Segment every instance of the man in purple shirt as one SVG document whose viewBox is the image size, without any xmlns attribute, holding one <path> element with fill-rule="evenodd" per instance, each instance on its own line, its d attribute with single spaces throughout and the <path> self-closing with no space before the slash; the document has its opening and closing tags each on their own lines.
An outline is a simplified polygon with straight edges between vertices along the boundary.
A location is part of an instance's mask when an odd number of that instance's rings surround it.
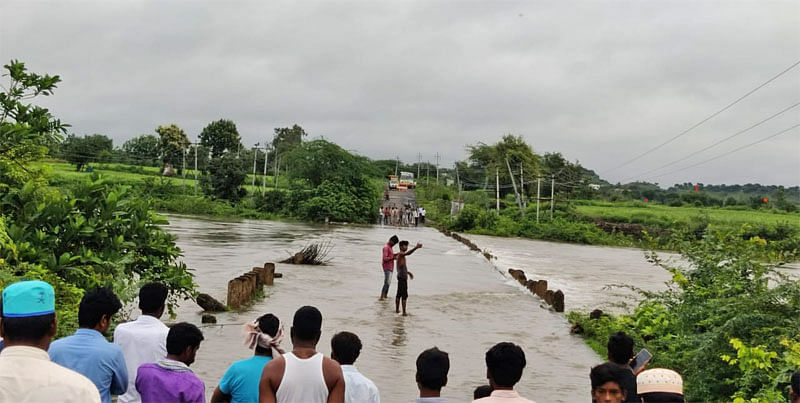
<svg viewBox="0 0 800 403">
<path fill-rule="evenodd" d="M 195 360 L 196 353 L 203 338 L 202 332 L 193 324 L 182 322 L 171 327 L 166 340 L 167 356 L 155 363 L 146 363 L 139 367 L 135 385 L 142 398 L 142 403 L 176 402 L 187 403 L 205 403 L 205 390 L 203 382 L 193 372 L 189 367 Z"/>
<path fill-rule="evenodd" d="M 387 299 L 394 267 L 395 256 L 392 248 L 399 242 L 399 238 L 394 234 L 383 248 L 382 255 L 382 267 L 384 275 L 384 282 L 381 294 L 379 300 L 383 300 Z"/>
</svg>

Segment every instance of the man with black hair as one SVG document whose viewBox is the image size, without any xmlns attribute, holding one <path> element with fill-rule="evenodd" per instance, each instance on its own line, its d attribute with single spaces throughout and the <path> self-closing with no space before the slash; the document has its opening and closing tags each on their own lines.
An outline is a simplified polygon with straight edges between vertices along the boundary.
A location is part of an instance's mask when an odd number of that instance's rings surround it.
<svg viewBox="0 0 800 403">
<path fill-rule="evenodd" d="M 82 374 L 89 378 L 98 388 L 103 403 L 111 403 L 111 395 L 120 395 L 126 392 L 128 385 L 128 373 L 125 360 L 120 347 L 107 341 L 105 336 L 109 329 L 114 315 L 121 309 L 122 305 L 120 301 L 110 288 L 98 288 L 85 293 L 79 305 L 78 322 L 79 328 L 73 335 L 54 341 L 50 346 L 48 351 L 52 361 Z"/>
<path fill-rule="evenodd" d="M 421 352 L 416 361 L 416 381 L 421 396 L 415 400 L 415 403 L 444 403 L 445 401 L 441 396 L 441 389 L 446 386 L 450 364 L 449 357 L 447 353 L 438 349 L 437 346 Z"/>
<path fill-rule="evenodd" d="M 406 257 L 414 253 L 417 249 L 422 248 L 422 243 L 417 243 L 415 247 L 408 251 L 408 241 L 404 240 L 399 243 L 400 252 L 396 255 L 398 284 L 396 298 L 396 313 L 400 313 L 400 306 L 402 302 L 402 315 L 407 316 L 406 310 L 408 295 L 408 278 L 414 279 L 414 275 L 407 268 L 407 264 Z"/>
<path fill-rule="evenodd" d="M 360 354 L 362 348 L 362 344 L 358 336 L 350 332 L 343 331 L 336 334 L 331 340 L 331 358 L 339 363 L 342 369 L 345 385 L 345 403 L 379 403 L 380 399 L 378 390 L 374 383 L 363 375 L 354 367 L 354 363 Z"/>
<path fill-rule="evenodd" d="M 640 398 L 637 393 L 636 384 L 636 376 L 630 366 L 630 362 L 634 357 L 634 343 L 632 338 L 623 332 L 616 332 L 610 336 L 607 345 L 607 356 L 610 364 L 617 365 L 621 370 L 621 386 L 626 390 L 626 397 L 625 402 L 640 402 Z"/>
<path fill-rule="evenodd" d="M 23 281 L 12 284 L 3 289 L 0 305 L 0 335 L 3 339 L 5 346 L 0 355 L 0 402 L 35 402 L 100 403 L 100 397 L 97 387 L 86 377 L 74 371 L 52 362 L 47 352 L 50 343 L 57 331 L 57 323 L 55 315 L 55 295 L 53 287 L 49 283 L 38 281 Z"/>
<path fill-rule="evenodd" d="M 226 371 L 212 395 L 211 403 L 224 402 L 239 403 L 259 401 L 259 384 L 264 367 L 276 356 L 283 354 L 280 345 L 284 337 L 284 330 L 279 318 L 268 312 L 252 322 L 245 324 L 243 328 L 244 344 L 254 351 L 254 355 L 250 358 L 234 362 Z"/>
<path fill-rule="evenodd" d="M 794 372 L 791 378 L 791 389 L 790 398 L 792 403 L 800 403 L 800 370 Z"/>
<path fill-rule="evenodd" d="M 620 366 L 613 363 L 605 363 L 592 368 L 590 372 L 591 390 L 592 401 L 595 403 L 620 403 L 626 400 L 626 391 L 622 385 L 623 374 L 624 370 Z"/>
<path fill-rule="evenodd" d="M 164 284 L 156 283 L 148 283 L 141 287 L 139 293 L 139 307 L 142 313 L 135 321 L 119 324 L 114 331 L 114 343 L 120 346 L 126 361 L 128 374 L 128 388 L 125 394 L 119 396 L 118 403 L 139 403 L 141 399 L 135 387 L 136 374 L 139 366 L 146 363 L 152 363 L 166 356 L 166 340 L 169 328 L 159 320 L 166 308 L 165 302 L 168 295 L 168 289 Z"/>
<path fill-rule="evenodd" d="M 516 383 L 518 383 L 521 378 L 526 362 L 525 354 L 519 346 L 509 342 L 502 342 L 497 344 L 487 351 L 485 356 L 485 360 L 487 368 L 487 377 L 493 390 L 490 396 L 474 401 L 485 403 L 533 403 L 533 402 L 520 396 L 513 388 Z"/>
<path fill-rule="evenodd" d="M 202 332 L 194 325 L 186 322 L 182 322 L 172 326 L 169 331 L 166 342 L 167 356 L 154 363 L 147 363 L 140 366 L 137 373 L 135 385 L 141 397 L 143 403 L 159 403 L 164 402 L 187 403 L 205 403 L 205 392 L 204 383 L 189 367 L 195 360 L 196 354 L 204 338 Z"/>
<path fill-rule="evenodd" d="M 384 282 L 379 300 L 383 300 L 387 299 L 394 267 L 394 262 L 396 258 L 394 253 L 393 248 L 399 241 L 398 235 L 393 235 L 384 246 L 382 252 L 382 268 L 384 276 Z"/>
<path fill-rule="evenodd" d="M 314 306 L 304 306 L 296 311 L 290 333 L 293 346 L 292 351 L 274 359 L 265 366 L 261 378 L 259 390 L 259 399 L 261 403 L 291 403 L 295 402 L 312 403 L 344 403 L 345 387 L 342 370 L 339 364 L 316 351 L 316 347 L 321 335 L 322 315 Z"/>
</svg>

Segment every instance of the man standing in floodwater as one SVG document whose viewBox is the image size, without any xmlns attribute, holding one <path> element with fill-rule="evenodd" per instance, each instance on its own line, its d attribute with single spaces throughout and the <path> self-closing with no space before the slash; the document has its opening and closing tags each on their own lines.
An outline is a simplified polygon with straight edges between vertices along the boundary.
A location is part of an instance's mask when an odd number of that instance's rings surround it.
<svg viewBox="0 0 800 403">
<path fill-rule="evenodd" d="M 394 268 L 395 255 L 392 248 L 399 242 L 399 238 L 394 234 L 383 248 L 382 255 L 382 267 L 384 275 L 384 282 L 381 294 L 379 300 L 384 300 L 388 298 L 389 287 L 391 282 L 391 278 Z"/>
<path fill-rule="evenodd" d="M 400 252 L 396 255 L 397 265 L 397 272 L 398 282 L 396 300 L 396 312 L 400 314 L 400 305 L 402 301 L 402 315 L 407 317 L 406 306 L 408 295 L 407 287 L 408 277 L 412 279 L 414 277 L 412 273 L 408 271 L 406 263 L 406 256 L 411 255 L 413 252 L 422 247 L 422 243 L 417 243 L 415 247 L 408 251 L 408 241 L 405 240 L 400 242 Z"/>
</svg>

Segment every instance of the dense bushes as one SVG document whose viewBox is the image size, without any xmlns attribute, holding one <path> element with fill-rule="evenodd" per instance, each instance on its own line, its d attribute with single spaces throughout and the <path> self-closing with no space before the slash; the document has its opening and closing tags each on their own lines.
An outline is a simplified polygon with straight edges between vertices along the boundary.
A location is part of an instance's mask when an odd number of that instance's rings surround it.
<svg viewBox="0 0 800 403">
<path fill-rule="evenodd" d="M 783 391 L 791 365 L 785 360 L 793 360 L 794 370 L 800 362 L 799 346 L 800 322 L 800 283 L 787 278 L 775 269 L 777 262 L 762 263 L 764 258 L 762 246 L 766 242 L 760 238 L 742 239 L 742 233 L 728 232 L 709 235 L 699 242 L 684 242 L 678 247 L 688 266 L 675 267 L 665 263 L 654 253 L 649 254 L 650 261 L 673 274 L 668 290 L 656 293 L 642 292 L 643 300 L 632 313 L 618 316 L 604 316 L 599 319 L 590 319 L 584 314 L 572 313 L 568 316 L 598 352 L 604 353 L 603 344 L 612 332 L 622 330 L 634 335 L 638 346 L 647 348 L 655 356 L 651 365 L 675 369 L 684 375 L 688 401 L 716 401 L 734 397 L 755 398 L 771 401 Z M 776 353 L 763 355 L 753 366 L 754 347 Z"/>
</svg>

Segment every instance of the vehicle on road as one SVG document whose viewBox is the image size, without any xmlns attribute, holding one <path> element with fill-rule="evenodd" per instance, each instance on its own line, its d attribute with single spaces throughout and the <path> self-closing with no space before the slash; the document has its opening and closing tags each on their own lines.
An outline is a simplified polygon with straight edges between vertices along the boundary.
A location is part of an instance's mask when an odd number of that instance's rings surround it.
<svg viewBox="0 0 800 403">
<path fill-rule="evenodd" d="M 414 174 L 410 172 L 401 172 L 400 176 L 399 185 L 404 187 L 408 189 L 412 189 L 416 187 L 416 182 L 414 179 Z"/>
<path fill-rule="evenodd" d="M 388 186 L 390 190 L 396 190 L 398 187 L 399 183 L 398 179 L 396 175 L 390 175 L 389 178 Z"/>
</svg>

